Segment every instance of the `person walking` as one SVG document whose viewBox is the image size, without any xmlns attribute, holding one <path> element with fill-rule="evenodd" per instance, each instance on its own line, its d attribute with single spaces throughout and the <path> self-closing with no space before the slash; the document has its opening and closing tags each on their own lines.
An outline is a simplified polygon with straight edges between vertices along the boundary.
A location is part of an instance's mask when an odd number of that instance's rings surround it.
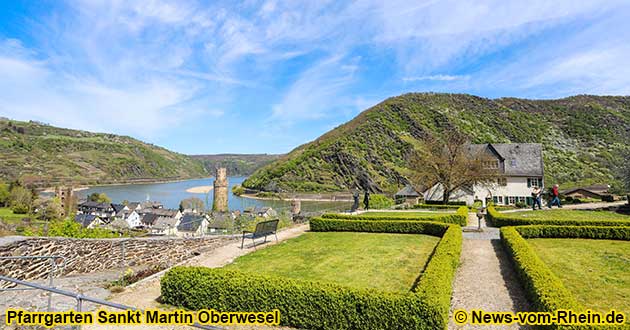
<svg viewBox="0 0 630 330">
<path fill-rule="evenodd" d="M 538 206 L 539 211 L 540 210 L 542 209 L 541 202 L 541 198 L 542 190 L 540 187 L 534 186 L 532 192 L 532 196 L 533 200 L 532 204 L 533 210 L 536 210 L 536 206 Z"/>
<path fill-rule="evenodd" d="M 369 205 L 370 193 L 367 191 L 365 191 L 363 203 L 364 205 L 364 210 L 368 211 L 367 210 L 369 209 Z"/>
<path fill-rule="evenodd" d="M 559 186 L 556 184 L 555 184 L 552 189 L 552 199 L 549 205 L 549 208 L 552 208 L 553 205 L 557 205 L 559 207 L 557 208 L 562 208 L 559 196 Z"/>
</svg>

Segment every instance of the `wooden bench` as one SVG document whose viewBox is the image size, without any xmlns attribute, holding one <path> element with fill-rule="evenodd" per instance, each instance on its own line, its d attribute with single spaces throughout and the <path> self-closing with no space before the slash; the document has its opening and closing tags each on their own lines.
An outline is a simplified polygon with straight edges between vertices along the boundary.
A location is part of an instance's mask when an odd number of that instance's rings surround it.
<svg viewBox="0 0 630 330">
<path fill-rule="evenodd" d="M 276 232 L 279 221 L 280 220 L 277 219 L 273 220 L 265 221 L 257 223 L 256 227 L 254 232 L 248 231 L 243 231 L 241 250 L 244 246 L 244 240 L 247 238 L 251 238 L 253 243 L 254 248 L 256 248 L 255 239 L 259 238 L 264 237 L 264 244 L 266 241 L 268 236 L 273 234 L 277 242 L 277 237 Z"/>
</svg>

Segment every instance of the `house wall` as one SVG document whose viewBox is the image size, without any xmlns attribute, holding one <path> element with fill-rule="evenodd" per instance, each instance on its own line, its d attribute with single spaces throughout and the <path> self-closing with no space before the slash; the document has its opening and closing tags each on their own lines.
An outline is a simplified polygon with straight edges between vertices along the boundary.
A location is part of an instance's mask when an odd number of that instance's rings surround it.
<svg viewBox="0 0 630 330">
<path fill-rule="evenodd" d="M 514 204 L 519 201 L 528 203 L 531 197 L 532 187 L 528 187 L 528 177 L 507 177 L 505 186 L 496 183 L 475 185 L 473 194 L 463 190 L 458 190 L 451 195 L 450 201 L 463 201 L 472 206 L 475 200 L 482 200 L 485 198 L 497 197 L 496 204 L 505 205 Z M 425 192 L 425 200 L 441 200 L 443 191 L 441 186 L 436 185 Z M 540 177 L 530 177 L 533 178 L 538 178 L 542 180 Z M 512 200 L 510 197 L 514 197 Z"/>
</svg>

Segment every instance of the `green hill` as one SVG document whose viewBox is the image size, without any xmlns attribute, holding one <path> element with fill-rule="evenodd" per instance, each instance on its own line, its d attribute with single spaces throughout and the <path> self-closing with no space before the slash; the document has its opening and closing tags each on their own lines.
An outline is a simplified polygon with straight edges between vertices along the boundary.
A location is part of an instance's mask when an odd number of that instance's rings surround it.
<svg viewBox="0 0 630 330">
<path fill-rule="evenodd" d="M 255 172 L 243 185 L 248 188 L 271 191 L 293 191 L 308 192 L 341 191 L 357 186 L 370 188 L 375 191 L 393 192 L 406 183 L 410 172 L 407 167 L 411 146 L 403 137 L 410 137 L 420 140 L 427 134 L 439 134 L 446 130 L 455 129 L 469 136 L 474 143 L 500 143 L 519 142 L 542 143 L 544 147 L 545 173 L 547 182 L 558 182 L 565 187 L 594 183 L 610 183 L 618 187 L 622 153 L 630 150 L 630 97 L 580 95 L 557 100 L 531 100 L 511 98 L 491 99 L 459 94 L 413 93 L 391 98 L 363 112 L 351 121 L 336 128 L 312 142 L 299 147 L 275 162 Z"/>
<path fill-rule="evenodd" d="M 110 134 L 96 133 L 60 128 L 36 122 L 25 122 L 0 119 L 0 179 L 5 180 L 21 179 L 28 183 L 40 186 L 50 186 L 58 184 L 89 184 L 180 179 L 209 176 L 202 163 L 187 156 L 173 152 L 157 146 L 145 143 L 129 137 Z"/>
<path fill-rule="evenodd" d="M 192 158 L 201 161 L 209 173 L 214 173 L 215 169 L 219 167 L 225 167 L 229 176 L 245 176 L 250 175 L 260 168 L 279 158 L 281 155 L 265 154 L 218 154 L 214 155 L 191 155 Z"/>
</svg>

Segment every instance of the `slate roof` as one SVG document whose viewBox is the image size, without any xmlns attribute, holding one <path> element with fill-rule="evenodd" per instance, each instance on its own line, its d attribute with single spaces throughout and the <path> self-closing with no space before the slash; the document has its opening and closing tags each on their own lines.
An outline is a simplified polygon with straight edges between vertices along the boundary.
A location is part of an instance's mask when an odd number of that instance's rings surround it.
<svg viewBox="0 0 630 330">
<path fill-rule="evenodd" d="M 156 214 L 160 216 L 175 217 L 179 211 L 180 210 L 172 209 L 160 209 L 146 208 L 148 209 L 143 209 L 138 212 L 141 214 Z"/>
<path fill-rule="evenodd" d="M 127 203 L 129 204 L 127 205 L 130 210 L 134 210 L 141 204 L 138 202 L 129 202 L 131 203 Z"/>
<path fill-rule="evenodd" d="M 167 217 L 161 216 L 159 217 L 158 217 L 153 225 L 153 228 L 163 230 L 170 228 L 174 228 L 178 220 L 172 217 Z"/>
<path fill-rule="evenodd" d="M 90 224 L 99 219 L 99 217 L 95 215 L 85 214 L 79 214 L 75 216 L 75 222 L 76 222 L 80 223 L 83 227 L 88 227 Z"/>
<path fill-rule="evenodd" d="M 497 156 L 504 164 L 503 173 L 508 176 L 529 176 L 542 177 L 544 173 L 542 151 L 542 145 L 535 143 L 511 143 L 507 144 L 491 143 L 486 144 L 472 144 L 469 149 L 474 153 L 482 151 L 486 151 Z"/>
<path fill-rule="evenodd" d="M 152 213 L 148 213 L 143 216 L 142 215 L 141 221 L 143 224 L 149 226 L 149 225 L 153 225 L 159 216 L 159 215 Z"/>
<path fill-rule="evenodd" d="M 228 213 L 218 212 L 213 212 L 211 216 L 212 218 L 209 225 L 210 228 L 221 229 L 226 229 L 230 227 L 230 225 L 233 221 L 233 219 L 232 214 Z"/>
<path fill-rule="evenodd" d="M 125 208 L 125 205 L 119 204 L 111 204 L 111 206 L 114 210 L 117 213 L 121 211 Z"/>
<path fill-rule="evenodd" d="M 116 218 L 118 219 L 114 219 L 110 224 L 109 222 L 108 227 L 116 229 L 127 229 L 129 228 L 129 224 L 124 220 L 120 218 Z"/>
<path fill-rule="evenodd" d="M 177 228 L 180 231 L 193 232 L 197 231 L 201 224 L 201 223 L 206 219 L 202 216 L 191 214 L 187 214 L 182 217 L 182 218 L 180 223 Z"/>
<path fill-rule="evenodd" d="M 396 193 L 395 196 L 412 197 L 418 197 L 422 196 L 410 185 L 407 185 Z"/>
<path fill-rule="evenodd" d="M 100 203 L 92 201 L 86 201 L 78 205 L 79 207 L 93 209 L 106 210 L 111 208 L 111 204 L 105 203 Z"/>
</svg>

